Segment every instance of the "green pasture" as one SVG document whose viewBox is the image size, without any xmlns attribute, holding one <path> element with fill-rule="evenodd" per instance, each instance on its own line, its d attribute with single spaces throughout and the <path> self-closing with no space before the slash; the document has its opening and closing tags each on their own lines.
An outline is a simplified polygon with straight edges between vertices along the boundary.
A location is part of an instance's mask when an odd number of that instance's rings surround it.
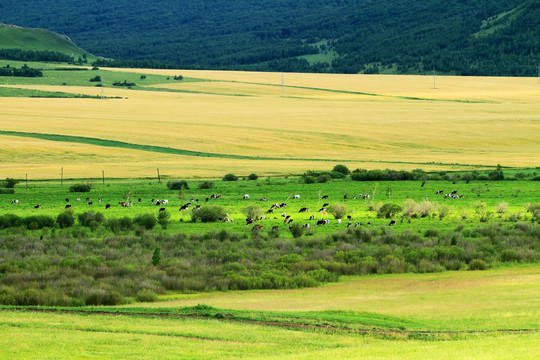
<svg viewBox="0 0 540 360">
<path fill-rule="evenodd" d="M 304 184 L 299 177 L 284 178 L 270 178 L 232 182 L 212 180 L 214 187 L 210 189 L 199 189 L 198 185 L 204 180 L 188 181 L 189 189 L 180 191 L 168 189 L 166 184 L 171 179 L 144 179 L 124 180 L 96 179 L 86 180 L 94 186 L 89 193 L 74 193 L 69 191 L 70 186 L 86 182 L 79 180 L 60 180 L 19 182 L 15 188 L 15 194 L 0 194 L 0 212 L 26 216 L 41 214 L 55 216 L 62 212 L 68 203 L 76 214 L 90 211 L 101 212 L 107 217 L 131 217 L 142 214 L 157 214 L 159 209 L 163 207 L 171 214 L 171 224 L 167 231 L 174 232 L 182 231 L 187 233 L 226 229 L 236 232 L 250 231 L 251 227 L 245 225 L 245 209 L 250 206 L 260 208 L 265 219 L 258 222 L 268 229 L 274 226 L 286 227 L 281 214 L 286 213 L 296 222 L 311 223 L 313 232 L 317 234 L 333 232 L 346 227 L 348 219 L 338 225 L 329 211 L 320 211 L 324 204 L 342 203 L 350 210 L 346 213 L 351 216 L 353 224 L 357 222 L 364 228 L 370 221 L 373 227 L 388 225 L 389 219 L 377 217 L 376 208 L 384 203 L 394 203 L 401 206 L 409 199 L 420 204 L 428 198 L 433 205 L 444 205 L 448 210 L 448 215 L 441 219 L 435 211 L 431 216 L 410 219 L 402 214 L 392 217 L 397 221 L 396 230 L 423 231 L 428 228 L 436 228 L 440 230 L 451 230 L 459 224 L 473 226 L 479 223 L 479 212 L 491 214 L 485 222 L 530 221 L 532 215 L 527 212 L 527 205 L 539 202 L 538 193 L 540 183 L 536 181 L 472 181 L 468 184 L 464 181 L 428 181 L 423 187 L 421 181 L 405 181 L 357 182 L 346 179 L 335 179 L 326 183 Z M 197 204 L 203 207 L 207 205 L 219 205 L 225 208 L 234 222 L 230 223 L 191 223 L 192 207 Z M 265 214 L 274 203 L 287 203 L 287 208 L 277 209 L 271 214 Z M 464 196 L 458 199 L 445 198 L 444 194 L 454 191 Z M 167 199 L 169 204 L 161 206 L 153 205 L 151 199 Z M 322 218 L 331 220 L 329 225 L 316 227 L 314 222 Z M 193 199 L 193 205 L 190 209 L 179 211 L 180 207 Z M 497 212 L 498 204 L 507 203 L 507 209 L 503 212 Z M 118 204 L 122 201 L 132 202 L 132 206 L 126 209 Z M 221 199 L 205 201 L 213 194 L 222 194 Z M 359 199 L 360 194 L 368 194 L 370 199 Z M 310 208 L 307 212 L 298 212 L 303 207 Z M 20 204 L 10 204 L 13 199 L 18 199 Z M 36 204 L 41 204 L 42 209 L 33 209 Z M 105 204 L 110 204 L 112 208 L 105 210 Z M 438 190 L 443 190 L 443 194 L 435 195 Z M 243 199 L 244 195 L 249 195 L 251 199 Z M 294 199 L 294 195 L 300 195 L 300 199 Z M 314 220 L 309 220 L 310 216 L 314 216 Z"/>
</svg>

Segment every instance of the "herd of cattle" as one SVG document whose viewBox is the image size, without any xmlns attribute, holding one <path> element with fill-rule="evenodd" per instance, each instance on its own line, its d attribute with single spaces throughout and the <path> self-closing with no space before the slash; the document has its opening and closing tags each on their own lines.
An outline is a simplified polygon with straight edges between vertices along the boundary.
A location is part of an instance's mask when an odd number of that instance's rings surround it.
<svg viewBox="0 0 540 360">
<path fill-rule="evenodd" d="M 294 221 L 291 215 L 282 210 L 288 207 L 286 202 L 281 203 L 273 203 L 264 214 L 273 214 L 275 210 L 281 209 L 280 215 L 283 219 L 283 223 L 289 225 L 290 230 Z M 324 202 L 317 212 L 321 214 L 321 220 L 315 220 L 315 215 L 309 215 L 309 221 L 315 221 L 314 226 L 322 226 L 330 224 L 330 220 L 324 217 L 328 214 L 326 210 L 330 203 Z M 252 231 L 257 231 L 261 230 L 265 227 L 260 224 L 255 224 L 255 222 L 267 219 L 267 215 L 263 215 L 255 218 L 246 217 L 246 225 L 252 225 Z M 187 210 L 191 208 L 195 211 L 201 207 L 199 199 L 192 199 L 180 206 L 179 211 Z M 463 198 L 465 195 L 460 195 L 456 190 L 446 194 L 443 190 L 439 190 L 434 194 L 439 195 L 444 195 L 444 199 L 450 198 L 455 199 Z M 159 211 L 166 211 L 165 205 L 169 204 L 168 199 L 151 199 L 151 203 L 156 206 L 160 206 Z M 359 222 L 353 222 L 352 215 L 347 215 L 347 227 L 358 227 L 362 224 Z M 222 198 L 222 194 L 214 194 L 204 199 L 204 203 Z M 133 201 L 119 201 L 118 205 L 124 208 L 129 208 L 133 206 Z M 358 196 L 354 196 L 353 199 L 370 199 L 370 194 L 359 194 Z M 73 208 L 69 198 L 65 198 L 65 209 Z M 300 213 L 309 213 L 309 207 L 303 206 L 297 211 Z M 220 222 L 235 222 L 228 215 L 224 218 L 220 218 Z M 94 203 L 88 196 L 84 202 L 91 207 Z M 303 229 L 310 229 L 310 223 L 302 223 Z M 242 200 L 250 200 L 251 196 L 248 194 L 244 194 Z M 19 199 L 13 199 L 10 204 L 16 205 L 19 204 Z M 297 194 L 291 197 L 294 200 L 300 200 L 301 196 Z M 42 204 L 37 204 L 32 207 L 37 210 L 42 208 Z M 390 220 L 388 226 L 396 225 L 396 220 Z M 105 203 L 105 209 L 111 209 L 111 203 Z M 320 199 L 324 200 L 329 199 L 329 195 L 323 195 Z M 335 224 L 342 224 L 342 219 L 336 219 Z M 261 197 L 259 201 L 264 202 L 268 201 L 265 197 Z M 76 203 L 82 203 L 82 198 L 76 198 Z M 98 198 L 97 203 L 103 203 L 102 198 Z M 272 230 L 278 230 L 279 226 L 273 226 Z M 142 199 L 138 197 L 137 202 L 142 204 Z M 372 222 L 367 222 L 366 225 L 370 226 Z M 425 196 L 428 201 L 430 196 Z M 279 218 L 274 217 L 275 220 Z"/>
</svg>

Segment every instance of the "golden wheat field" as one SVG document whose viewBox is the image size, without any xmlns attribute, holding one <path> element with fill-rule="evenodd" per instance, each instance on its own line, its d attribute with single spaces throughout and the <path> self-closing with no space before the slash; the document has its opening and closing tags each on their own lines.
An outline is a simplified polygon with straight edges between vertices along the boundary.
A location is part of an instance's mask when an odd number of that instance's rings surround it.
<svg viewBox="0 0 540 360">
<path fill-rule="evenodd" d="M 540 84 L 533 78 L 435 77 L 425 76 L 299 74 L 258 73 L 214 71 L 180 71 L 185 78 L 205 80 L 152 85 L 145 90 L 106 88 L 106 95 L 116 99 L 32 98 L 1 98 L 0 130 L 5 131 L 76 136 L 215 154 L 219 157 L 192 156 L 14 136 L 0 136 L 0 170 L 4 176 L 21 178 L 27 173 L 33 178 L 55 178 L 62 166 L 68 177 L 99 177 L 103 169 L 112 177 L 153 177 L 158 167 L 164 175 L 188 177 L 219 177 L 230 171 L 244 176 L 254 171 L 260 175 L 297 174 L 310 169 L 328 169 L 341 162 L 350 168 L 437 169 L 457 169 L 497 165 L 526 167 L 540 165 Z M 100 88 L 36 85 L 22 85 L 16 87 L 99 95 Z M 175 75 L 180 70 L 122 70 L 150 74 Z"/>
</svg>

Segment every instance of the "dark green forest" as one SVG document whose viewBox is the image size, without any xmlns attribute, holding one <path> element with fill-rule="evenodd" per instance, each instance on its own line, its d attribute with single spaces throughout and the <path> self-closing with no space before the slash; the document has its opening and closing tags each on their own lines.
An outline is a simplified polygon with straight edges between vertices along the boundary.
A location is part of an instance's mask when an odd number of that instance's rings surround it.
<svg viewBox="0 0 540 360">
<path fill-rule="evenodd" d="M 420 74 L 430 72 L 463 75 L 517 76 L 536 76 L 539 59 L 540 4 L 538 0 L 505 0 L 493 1 L 435 0 L 424 2 L 413 0 L 300 0 L 293 1 L 273 0 L 250 1 L 246 0 L 152 1 L 144 0 L 29 0 L 0 4 L 0 21 L 27 27 L 42 27 L 68 36 L 80 46 L 94 54 L 116 60 L 110 65 L 119 66 L 141 65 L 154 67 L 246 70 L 355 73 L 389 73 Z"/>
</svg>

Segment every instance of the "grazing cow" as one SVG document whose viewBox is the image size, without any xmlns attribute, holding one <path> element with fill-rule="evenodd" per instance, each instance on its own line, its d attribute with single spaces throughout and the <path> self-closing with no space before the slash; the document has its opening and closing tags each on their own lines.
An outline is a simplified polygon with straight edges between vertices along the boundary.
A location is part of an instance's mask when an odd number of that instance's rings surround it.
<svg viewBox="0 0 540 360">
<path fill-rule="evenodd" d="M 111 205 L 110 204 L 106 204 L 105 209 L 110 209 L 111 207 Z"/>
<path fill-rule="evenodd" d="M 88 202 L 88 205 L 93 205 L 93 202 Z"/>
<path fill-rule="evenodd" d="M 293 199 L 300 199 L 300 195 L 298 194 L 296 195 L 294 195 Z"/>
<path fill-rule="evenodd" d="M 260 197 L 260 201 L 267 201 L 266 197 L 262 197 L 261 199 Z"/>
<path fill-rule="evenodd" d="M 69 198 L 65 198 L 65 202 L 69 202 Z"/>
<path fill-rule="evenodd" d="M 162 208 L 159 209 L 159 213 L 160 212 L 166 211 L 166 209 L 162 207 Z"/>
<path fill-rule="evenodd" d="M 254 226 L 253 224 L 252 231 L 259 231 L 263 229 L 263 225 L 258 224 L 255 224 Z"/>
<path fill-rule="evenodd" d="M 11 204 L 19 204 L 19 200 L 17 199 L 13 199 L 15 200 L 12 200 Z"/>
<path fill-rule="evenodd" d="M 38 204 L 34 206 L 34 209 L 41 209 L 42 208 L 40 204 Z"/>
<path fill-rule="evenodd" d="M 208 202 L 209 200 L 209 198 L 207 196 L 205 199 L 205 202 Z"/>
<path fill-rule="evenodd" d="M 370 226 L 372 225 L 371 222 L 367 222 L 367 225 Z"/>
<path fill-rule="evenodd" d="M 355 196 L 353 196 L 353 200 L 356 200 L 358 198 Z"/>
<path fill-rule="evenodd" d="M 352 220 L 352 216 L 351 215 L 347 215 L 347 219 L 350 220 Z"/>
<path fill-rule="evenodd" d="M 348 222 L 347 226 L 348 228 L 352 226 L 352 222 Z"/>
<path fill-rule="evenodd" d="M 286 217 L 287 215 L 284 211 L 281 215 L 281 217 Z"/>
<path fill-rule="evenodd" d="M 317 227 L 319 225 L 324 225 L 326 224 L 326 220 L 322 219 L 320 221 L 319 219 L 316 223 Z"/>
<path fill-rule="evenodd" d="M 310 220 L 314 220 L 314 215 L 311 215 L 309 219 Z"/>
<path fill-rule="evenodd" d="M 283 203 L 279 204 L 279 206 L 280 208 L 287 207 L 287 204 L 286 203 Z"/>
<path fill-rule="evenodd" d="M 154 205 L 155 199 L 152 198 L 151 201 L 152 205 L 153 203 Z"/>
<path fill-rule="evenodd" d="M 81 200 L 82 199 L 78 198 L 76 200 L 79 204 Z"/>
<path fill-rule="evenodd" d="M 291 218 L 292 219 L 289 219 L 287 223 L 290 224 L 295 220 Z"/>
<path fill-rule="evenodd" d="M 310 229 L 310 224 L 309 223 L 305 223 L 304 225 L 303 223 L 303 228 L 306 229 Z"/>
<path fill-rule="evenodd" d="M 359 221 L 358 223 L 357 221 L 354 226 L 356 228 L 358 228 L 360 225 Z"/>
<path fill-rule="evenodd" d="M 391 220 L 389 224 L 389 226 L 392 226 L 396 224 L 396 221 L 395 220 Z"/>
<path fill-rule="evenodd" d="M 86 202 L 89 202 L 90 200 L 88 196 L 86 199 Z"/>
<path fill-rule="evenodd" d="M 249 194 L 245 194 L 243 197 L 244 200 L 249 199 L 250 199 L 250 195 Z"/>
<path fill-rule="evenodd" d="M 248 217 L 246 220 L 246 225 L 252 224 L 254 221 L 252 218 Z"/>
<path fill-rule="evenodd" d="M 65 209 L 71 208 L 73 206 L 71 204 L 67 204 L 66 206 L 65 204 Z"/>
<path fill-rule="evenodd" d="M 187 203 L 183 205 L 182 205 L 179 210 L 180 211 L 188 209 L 190 207 L 191 203 Z"/>
<path fill-rule="evenodd" d="M 138 198 L 138 202 L 141 203 L 142 201 L 142 199 L 140 198 Z"/>
<path fill-rule="evenodd" d="M 341 219 L 337 219 L 337 224 L 341 224 L 342 220 Z"/>
<path fill-rule="evenodd" d="M 305 212 L 309 211 L 309 208 L 308 207 L 304 207 L 300 209 L 299 212 Z"/>
<path fill-rule="evenodd" d="M 330 203 L 325 203 L 321 206 L 324 208 L 330 205 L 328 204 Z"/>
<path fill-rule="evenodd" d="M 319 209 L 318 212 L 322 212 L 326 210 L 323 206 L 322 208 Z"/>
<path fill-rule="evenodd" d="M 196 205 L 195 208 L 195 209 L 199 209 L 202 207 L 200 205 Z"/>
<path fill-rule="evenodd" d="M 98 202 L 101 203 L 102 202 L 102 198 L 98 198 Z"/>
<path fill-rule="evenodd" d="M 436 192 L 436 195 L 441 194 L 445 193 L 444 192 L 443 190 L 440 190 Z"/>
<path fill-rule="evenodd" d="M 322 199 L 327 199 L 330 197 L 328 195 L 324 195 L 323 197 L 322 195 Z"/>
<path fill-rule="evenodd" d="M 273 213 L 273 209 L 270 209 L 266 211 L 266 214 L 272 214 Z"/>
<path fill-rule="evenodd" d="M 259 220 L 265 220 L 265 216 L 263 216 L 265 215 L 261 216 L 260 215 Z"/>
</svg>

